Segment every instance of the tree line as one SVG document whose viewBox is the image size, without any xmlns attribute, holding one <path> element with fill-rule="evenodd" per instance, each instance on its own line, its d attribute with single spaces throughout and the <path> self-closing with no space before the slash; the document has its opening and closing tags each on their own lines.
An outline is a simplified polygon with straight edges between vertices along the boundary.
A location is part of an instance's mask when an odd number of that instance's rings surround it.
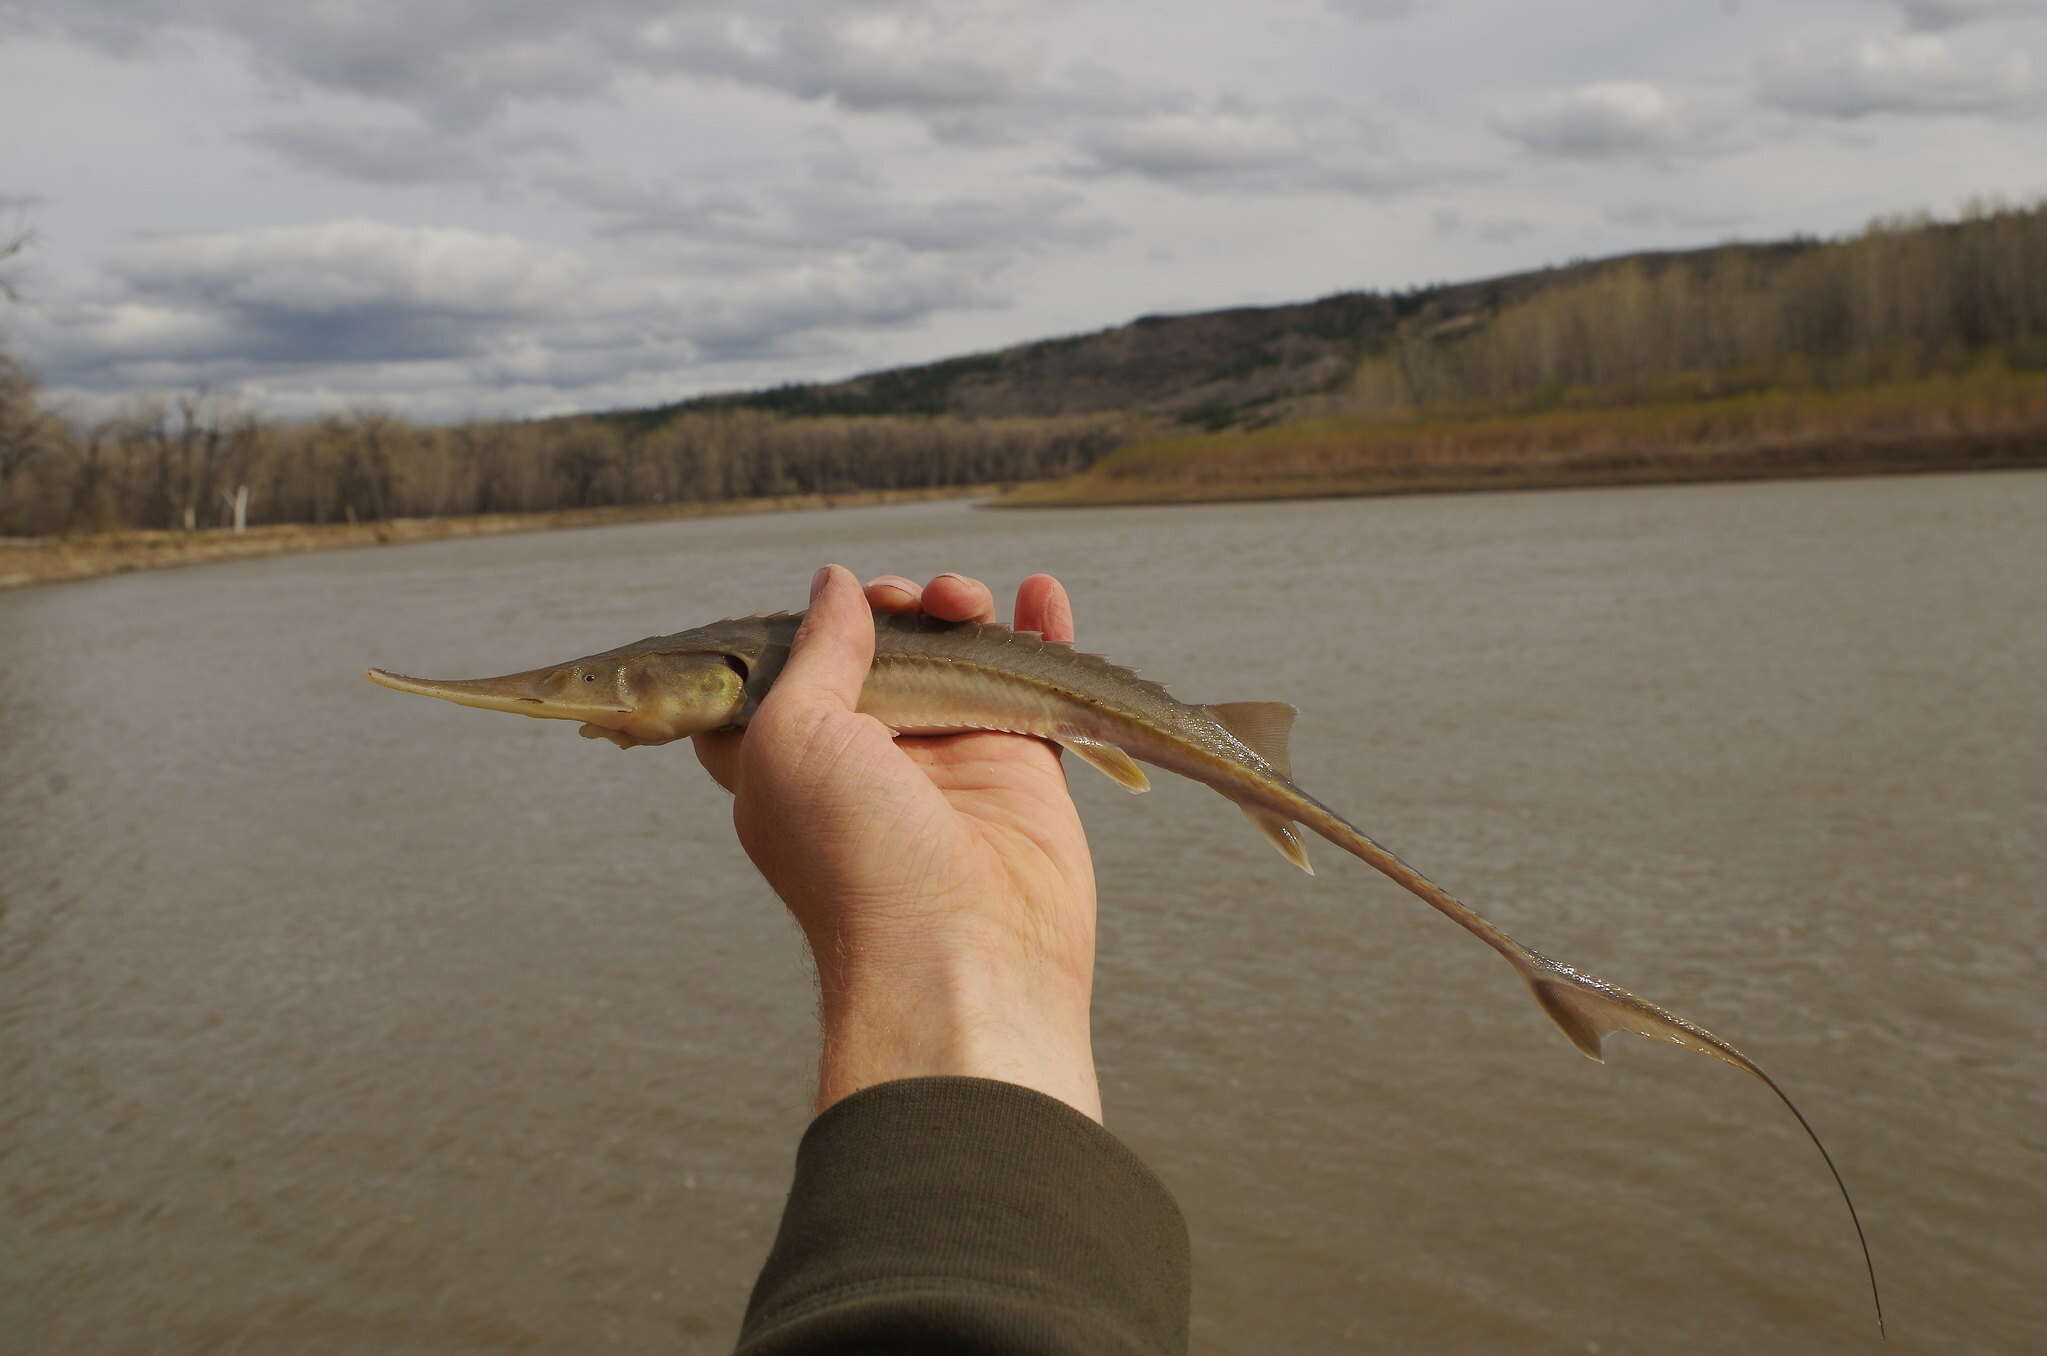
<svg viewBox="0 0 2047 1356">
<path fill-rule="evenodd" d="M 682 413 L 650 429 L 605 416 L 427 425 L 374 409 L 358 409 L 295 423 L 264 418 L 226 396 L 202 391 L 145 397 L 115 416 L 79 425 L 38 407 L 33 384 L 18 363 L 0 356 L 0 535 L 55 535 L 126 528 L 186 529 L 279 523 L 317 523 L 701 502 L 780 495 L 1016 482 L 1071 474 L 1125 442 L 1128 421 L 1114 417 L 972 420 L 939 416 L 788 418 L 747 410 Z"/>
<path fill-rule="evenodd" d="M 378 409 L 353 409 L 302 422 L 271 420 L 209 391 L 150 395 L 99 421 L 67 420 L 44 406 L 27 368 L 0 351 L 0 535 L 48 535 L 119 528 L 171 529 L 290 522 L 309 523 L 712 501 L 757 496 L 1025 481 L 1071 475 L 1161 426 L 1140 413 L 995 418 L 944 413 L 929 384 L 989 359 L 966 358 L 871 380 L 861 400 L 833 405 L 799 387 L 767 402 L 710 399 L 661 410 L 543 420 L 421 424 Z M 1852 238 L 1633 257 L 1563 270 L 1547 285 L 1473 285 L 1357 299 L 1353 367 L 1311 412 L 1285 403 L 1233 412 L 1229 422 L 1252 425 L 1309 412 L 1359 414 L 1392 421 L 1694 400 L 1770 390 L 1845 389 L 1959 373 L 1988 364 L 2047 372 L 2047 206 L 1978 202 L 1950 222 L 1921 216 L 1880 220 Z M 26 242 L 0 243 L 0 264 Z"/>
<path fill-rule="evenodd" d="M 1840 389 L 1954 374 L 1988 361 L 2019 370 L 2047 370 L 2047 203 L 2024 206 L 1979 200 L 1950 223 L 1920 215 L 1877 220 L 1856 237 L 1830 243 L 1805 240 L 1777 250 L 1738 246 L 1678 256 L 1633 256 L 1559 283 L 1511 304 L 1446 316 L 1426 305 L 1415 307 L 1362 363 L 1340 403 L 1347 412 L 1396 415 L 1425 411 L 1517 412 L 1707 398 L 1772 389 Z"/>
</svg>

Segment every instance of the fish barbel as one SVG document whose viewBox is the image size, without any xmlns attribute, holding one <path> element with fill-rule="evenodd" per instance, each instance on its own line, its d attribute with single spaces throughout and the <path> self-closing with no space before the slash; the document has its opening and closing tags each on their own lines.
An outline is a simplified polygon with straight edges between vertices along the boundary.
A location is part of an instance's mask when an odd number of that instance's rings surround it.
<svg viewBox="0 0 2047 1356">
<path fill-rule="evenodd" d="M 1733 1066 L 1762 1081 L 1790 1111 L 1822 1156 L 1848 1208 L 1860 1242 L 1881 1332 L 1883 1319 L 1872 1259 L 1844 1180 L 1810 1123 L 1769 1075 L 1735 1047 L 1690 1021 L 1615 985 L 1519 943 L 1293 782 L 1288 749 L 1296 708 L 1272 701 L 1190 705 L 1127 668 L 1059 642 L 996 624 L 946 622 L 918 614 L 876 613 L 875 657 L 858 706 L 903 736 L 998 730 L 1050 740 L 1134 793 L 1150 788 L 1142 761 L 1208 785 L 1236 804 L 1284 858 L 1312 875 L 1302 828 L 1359 858 L 1483 941 L 1514 967 L 1546 1014 L 1581 1053 L 1600 1061 L 1603 1037 L 1622 1031 L 1681 1046 Z M 803 613 L 777 614 L 722 621 L 540 669 L 483 680 L 423 680 L 371 669 L 367 676 L 383 686 L 489 710 L 580 721 L 582 734 L 630 748 L 746 725 L 783 666 Z"/>
</svg>

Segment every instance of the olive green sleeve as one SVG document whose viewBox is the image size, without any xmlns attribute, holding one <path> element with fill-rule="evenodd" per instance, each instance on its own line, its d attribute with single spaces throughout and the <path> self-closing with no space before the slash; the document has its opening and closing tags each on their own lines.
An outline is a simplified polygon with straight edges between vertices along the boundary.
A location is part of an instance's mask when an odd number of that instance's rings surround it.
<svg viewBox="0 0 2047 1356">
<path fill-rule="evenodd" d="M 1139 1355 L 1186 1351 L 1190 1263 L 1186 1226 L 1174 1199 L 1138 1158 L 1097 1123 L 1056 1099 L 1015 1085 L 975 1078 L 943 1077 L 892 1081 L 848 1097 L 818 1116 L 804 1136 L 778 1236 L 752 1294 L 738 1345 L 739 1356 L 807 1356 L 842 1352 Z"/>
</svg>

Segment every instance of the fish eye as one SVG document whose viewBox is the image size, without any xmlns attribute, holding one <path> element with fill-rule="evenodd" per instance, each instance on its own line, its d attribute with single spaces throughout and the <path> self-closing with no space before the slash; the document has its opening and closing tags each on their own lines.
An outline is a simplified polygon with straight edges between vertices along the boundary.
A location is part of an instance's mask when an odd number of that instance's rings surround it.
<svg viewBox="0 0 2047 1356">
<path fill-rule="evenodd" d="M 583 675 L 583 681 L 588 682 L 596 682 L 596 675 L 592 672 L 585 672 Z"/>
</svg>

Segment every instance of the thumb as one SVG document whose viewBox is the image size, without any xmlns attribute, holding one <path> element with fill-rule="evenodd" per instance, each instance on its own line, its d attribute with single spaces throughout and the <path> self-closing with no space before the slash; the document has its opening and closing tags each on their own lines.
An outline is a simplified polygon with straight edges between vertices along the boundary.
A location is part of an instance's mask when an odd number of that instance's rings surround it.
<svg viewBox="0 0 2047 1356">
<path fill-rule="evenodd" d="M 775 682 L 769 698 L 786 693 L 803 701 L 826 700 L 849 711 L 856 709 L 874 657 L 873 613 L 855 577 L 845 567 L 833 564 L 823 567 L 813 580 L 810 606 L 791 643 L 790 656 Z"/>
</svg>

